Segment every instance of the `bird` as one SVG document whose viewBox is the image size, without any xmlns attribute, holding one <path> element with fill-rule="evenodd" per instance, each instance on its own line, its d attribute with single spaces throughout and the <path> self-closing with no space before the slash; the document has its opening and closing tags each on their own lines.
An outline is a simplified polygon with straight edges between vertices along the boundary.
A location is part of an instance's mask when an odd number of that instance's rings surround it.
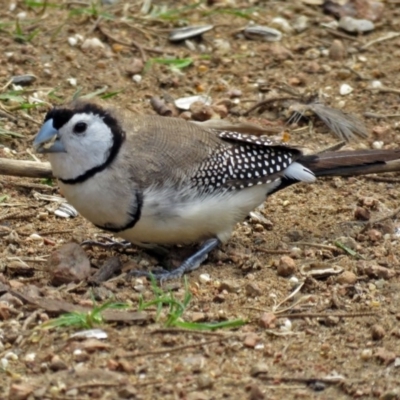
<svg viewBox="0 0 400 400">
<path fill-rule="evenodd" d="M 217 129 L 177 118 L 135 114 L 126 109 L 97 101 L 78 99 L 65 105 L 53 107 L 45 116 L 43 125 L 33 141 L 33 146 L 37 153 L 46 153 L 63 194 L 82 216 L 99 228 L 140 247 L 153 248 L 192 243 L 199 244 L 199 248 L 176 269 L 158 272 L 132 271 L 133 275 L 153 276 L 161 281 L 177 278 L 198 268 L 214 248 L 228 240 L 237 223 L 243 221 L 251 211 L 262 204 L 268 196 L 298 182 L 313 183 L 319 176 L 343 176 L 386 171 L 391 161 L 400 159 L 400 149 L 380 150 L 329 151 L 325 153 L 306 155 L 299 149 L 267 138 L 232 129 Z"/>
</svg>

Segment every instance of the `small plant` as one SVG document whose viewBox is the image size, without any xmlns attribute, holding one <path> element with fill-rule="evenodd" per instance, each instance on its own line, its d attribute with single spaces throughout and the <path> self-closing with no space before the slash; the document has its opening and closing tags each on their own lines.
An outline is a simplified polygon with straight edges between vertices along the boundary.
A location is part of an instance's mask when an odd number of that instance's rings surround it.
<svg viewBox="0 0 400 400">
<path fill-rule="evenodd" d="M 128 304 L 109 301 L 100 306 L 94 306 L 93 309 L 87 312 L 77 312 L 79 311 L 64 314 L 57 318 L 51 320 L 41 325 L 41 329 L 48 329 L 60 327 L 72 327 L 78 329 L 92 329 L 94 326 L 103 324 L 104 322 L 102 314 L 105 310 L 110 309 L 115 309 L 119 310 L 128 308 Z"/>
<path fill-rule="evenodd" d="M 193 59 L 191 58 L 185 58 L 181 59 L 177 58 L 152 58 L 147 61 L 145 66 L 144 68 L 144 72 L 146 72 L 155 64 L 160 64 L 169 66 L 172 70 L 180 70 L 189 66 L 193 63 Z"/>
<path fill-rule="evenodd" d="M 156 306 L 157 310 L 157 320 L 159 319 L 163 306 L 168 306 L 169 309 L 167 318 L 165 322 L 165 326 L 170 327 L 176 327 L 195 330 L 214 330 L 222 328 L 236 328 L 246 324 L 244 320 L 240 319 L 228 321 L 209 323 L 186 322 L 182 320 L 183 315 L 188 307 L 192 297 L 188 287 L 187 281 L 185 278 L 185 290 L 183 300 L 181 301 L 175 297 L 172 292 L 166 292 L 158 286 L 153 276 L 151 279 L 151 284 L 152 290 L 155 296 L 155 299 L 145 303 L 140 297 L 139 308 L 140 311 L 152 306 Z"/>
</svg>

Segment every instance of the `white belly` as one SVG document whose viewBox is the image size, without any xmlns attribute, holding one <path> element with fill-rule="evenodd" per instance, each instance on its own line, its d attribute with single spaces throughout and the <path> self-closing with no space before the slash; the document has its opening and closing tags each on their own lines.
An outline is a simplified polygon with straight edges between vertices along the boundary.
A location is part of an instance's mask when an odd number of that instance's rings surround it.
<svg viewBox="0 0 400 400">
<path fill-rule="evenodd" d="M 173 201 L 166 194 L 150 190 L 144 193 L 144 203 L 140 220 L 132 229 L 117 234 L 130 242 L 144 242 L 162 244 L 171 244 L 197 242 L 207 238 L 217 237 L 222 241 L 226 241 L 237 223 L 242 221 L 248 214 L 252 210 L 261 204 L 265 199 L 268 188 L 264 185 L 248 188 L 237 192 L 233 191 L 214 196 L 195 197 L 182 203 Z"/>
</svg>

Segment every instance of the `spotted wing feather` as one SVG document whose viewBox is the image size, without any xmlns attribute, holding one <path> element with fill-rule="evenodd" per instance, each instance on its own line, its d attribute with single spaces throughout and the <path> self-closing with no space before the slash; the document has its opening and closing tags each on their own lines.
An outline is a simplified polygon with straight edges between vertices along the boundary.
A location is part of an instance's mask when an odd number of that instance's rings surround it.
<svg viewBox="0 0 400 400">
<path fill-rule="evenodd" d="M 211 192 L 217 189 L 225 188 L 229 190 L 238 190 L 257 185 L 267 184 L 275 181 L 283 176 L 285 169 L 289 167 L 293 162 L 301 156 L 301 152 L 296 149 L 288 147 L 282 144 L 278 144 L 267 138 L 233 132 L 218 132 L 218 137 L 223 139 L 223 144 L 208 158 L 204 162 L 192 178 L 193 184 L 197 187 L 203 187 L 205 191 Z"/>
</svg>

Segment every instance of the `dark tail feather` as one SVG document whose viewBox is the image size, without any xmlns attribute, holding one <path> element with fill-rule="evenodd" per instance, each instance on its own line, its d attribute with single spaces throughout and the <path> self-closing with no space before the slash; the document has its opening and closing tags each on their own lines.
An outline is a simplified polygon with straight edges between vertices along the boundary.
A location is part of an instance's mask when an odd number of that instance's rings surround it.
<svg viewBox="0 0 400 400">
<path fill-rule="evenodd" d="M 393 150 L 363 150 L 347 151 L 327 152 L 318 154 L 301 156 L 297 161 L 312 171 L 317 177 L 324 176 L 346 176 L 363 175 L 375 173 L 390 172 L 400 171 L 400 148 Z"/>
</svg>

